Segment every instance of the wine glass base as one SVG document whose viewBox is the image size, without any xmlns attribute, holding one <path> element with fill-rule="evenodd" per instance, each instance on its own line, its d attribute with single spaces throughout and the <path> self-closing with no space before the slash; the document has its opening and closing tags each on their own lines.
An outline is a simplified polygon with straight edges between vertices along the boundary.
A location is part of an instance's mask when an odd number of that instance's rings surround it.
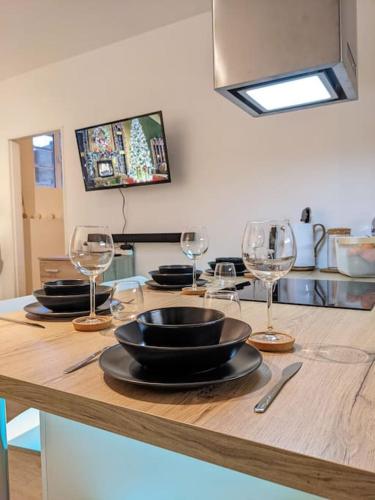
<svg viewBox="0 0 375 500">
<path fill-rule="evenodd" d="M 93 317 L 89 316 L 75 318 L 72 323 L 76 331 L 99 331 L 110 327 L 112 323 L 112 316 L 97 316 Z"/>
<path fill-rule="evenodd" d="M 258 332 L 252 333 L 248 340 L 248 342 L 256 347 L 260 350 L 270 352 L 287 352 L 292 350 L 295 342 L 295 338 L 288 334 L 280 332 L 273 332 L 271 333 L 266 331 L 264 332 Z"/>
</svg>

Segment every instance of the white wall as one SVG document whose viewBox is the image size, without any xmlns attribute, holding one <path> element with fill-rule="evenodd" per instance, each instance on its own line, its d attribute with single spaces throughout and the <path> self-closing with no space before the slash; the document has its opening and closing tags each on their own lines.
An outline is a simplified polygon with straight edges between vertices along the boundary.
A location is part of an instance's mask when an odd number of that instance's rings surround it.
<svg viewBox="0 0 375 500">
<path fill-rule="evenodd" d="M 206 223 L 212 240 L 206 260 L 216 255 L 240 253 L 240 238 L 245 221 L 250 218 L 285 216 L 297 221 L 303 206 L 312 206 L 314 221 L 332 226 L 343 225 L 365 230 L 375 213 L 375 139 L 374 124 L 375 102 L 375 1 L 362 0 L 358 2 L 360 93 L 360 101 L 258 119 L 254 119 L 213 91 L 211 25 L 210 14 L 204 14 L 8 80 L 0 84 L 0 244 L 4 265 L 0 286 L 0 297 L 13 294 L 13 259 L 8 147 L 8 139 L 34 134 L 45 130 L 63 128 L 63 152 L 65 176 L 65 216 L 67 237 L 76 223 L 108 223 L 114 232 L 119 232 L 122 226 L 120 193 L 113 191 L 85 193 L 82 180 L 74 132 L 76 128 L 161 109 L 164 115 L 172 175 L 172 184 L 152 187 L 140 187 L 127 190 L 129 232 L 180 231 L 184 223 Z M 162 263 L 183 261 L 178 245 L 138 245 L 137 273 L 143 273 Z"/>
</svg>

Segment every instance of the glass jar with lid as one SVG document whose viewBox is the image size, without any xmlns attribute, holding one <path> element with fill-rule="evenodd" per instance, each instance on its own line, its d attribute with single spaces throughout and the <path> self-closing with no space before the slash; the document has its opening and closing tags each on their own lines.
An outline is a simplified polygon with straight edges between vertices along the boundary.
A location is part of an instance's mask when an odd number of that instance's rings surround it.
<svg viewBox="0 0 375 500">
<path fill-rule="evenodd" d="M 351 232 L 351 228 L 340 227 L 342 228 L 331 228 L 327 229 L 326 234 L 327 256 L 327 267 L 325 270 L 329 272 L 338 272 L 337 266 L 336 249 L 336 237 L 350 236 Z"/>
</svg>

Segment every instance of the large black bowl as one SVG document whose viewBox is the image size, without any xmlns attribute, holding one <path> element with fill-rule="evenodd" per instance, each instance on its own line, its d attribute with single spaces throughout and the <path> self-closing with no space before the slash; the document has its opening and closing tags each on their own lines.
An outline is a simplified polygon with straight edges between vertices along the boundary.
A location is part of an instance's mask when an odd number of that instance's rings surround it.
<svg viewBox="0 0 375 500">
<path fill-rule="evenodd" d="M 144 341 L 148 345 L 178 347 L 213 345 L 219 342 L 224 321 L 225 316 L 221 311 L 197 307 L 170 307 L 147 311 L 138 315 L 137 319 Z"/>
<path fill-rule="evenodd" d="M 89 310 L 90 308 L 90 294 L 70 295 L 47 295 L 44 289 L 33 291 L 33 294 L 39 303 L 51 310 L 55 312 L 69 312 Z M 108 286 L 103 286 L 101 285 L 96 287 L 96 294 L 95 298 L 96 304 L 96 308 L 103 304 L 111 296 L 112 288 Z"/>
<path fill-rule="evenodd" d="M 77 279 L 73 279 L 69 280 L 59 280 L 44 282 L 43 287 L 47 295 L 73 295 L 86 294 L 90 292 L 90 285 L 89 281 Z"/>
<path fill-rule="evenodd" d="M 157 283 L 163 285 L 179 285 L 188 286 L 192 284 L 193 280 L 193 273 L 187 274 L 165 274 L 158 271 L 150 271 L 149 273 L 153 280 Z M 199 278 L 202 273 L 202 270 L 196 270 L 196 279 L 200 279 Z"/>
<path fill-rule="evenodd" d="M 189 265 L 161 265 L 163 266 L 159 266 L 159 272 L 162 274 L 192 274 L 193 270 L 193 266 Z"/>
<path fill-rule="evenodd" d="M 118 341 L 122 346 L 137 362 L 151 370 L 174 372 L 197 372 L 212 369 L 225 363 L 236 356 L 236 355 L 251 333 L 251 328 L 248 324 L 238 320 L 226 317 L 218 344 L 208 346 L 186 347 L 172 347 L 150 346 L 145 343 L 143 333 L 136 321 L 118 327 L 115 331 L 115 335 Z"/>
</svg>

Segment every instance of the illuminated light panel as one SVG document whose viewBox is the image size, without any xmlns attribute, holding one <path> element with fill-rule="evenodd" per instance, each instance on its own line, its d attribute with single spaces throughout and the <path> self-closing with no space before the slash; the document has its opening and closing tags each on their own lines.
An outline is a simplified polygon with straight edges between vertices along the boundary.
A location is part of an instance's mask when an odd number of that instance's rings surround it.
<svg viewBox="0 0 375 500">
<path fill-rule="evenodd" d="M 328 83 L 321 76 L 315 75 L 310 75 L 280 82 L 268 84 L 247 90 L 246 91 L 247 96 L 258 106 L 267 111 L 273 111 L 287 108 L 301 106 L 336 99 L 337 95 Z"/>
</svg>

